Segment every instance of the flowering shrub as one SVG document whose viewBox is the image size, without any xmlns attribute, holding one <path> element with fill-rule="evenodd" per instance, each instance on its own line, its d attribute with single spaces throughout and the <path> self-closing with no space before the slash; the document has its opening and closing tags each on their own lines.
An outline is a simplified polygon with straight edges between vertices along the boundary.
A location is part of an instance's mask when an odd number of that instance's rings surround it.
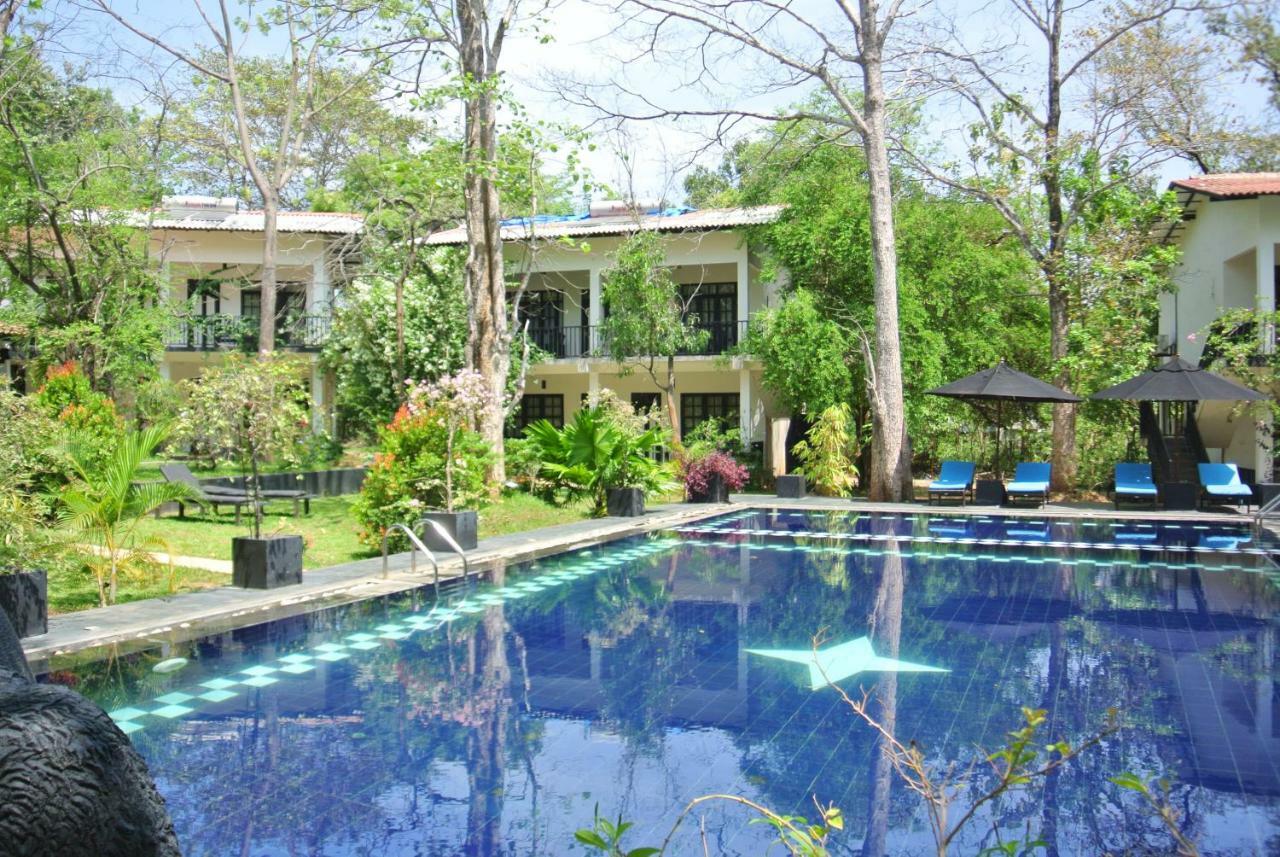
<svg viewBox="0 0 1280 857">
<path fill-rule="evenodd" d="M 44 383 L 34 396 L 37 406 L 49 416 L 57 419 L 87 451 L 89 462 L 95 470 L 105 463 L 109 451 L 115 448 L 123 431 L 123 422 L 112 400 L 104 394 L 94 391 L 87 377 L 73 360 L 49 369 Z"/>
<path fill-rule="evenodd" d="M 378 546 L 387 528 L 396 523 L 413 524 L 423 512 L 433 509 L 475 508 L 487 500 L 485 476 L 492 454 L 483 438 L 468 427 L 489 394 L 477 372 L 463 372 L 436 382 L 412 385 L 408 401 L 397 413 L 392 423 L 380 431 L 380 449 L 369 471 L 354 509 L 361 526 L 359 539 L 370 546 Z"/>
<path fill-rule="evenodd" d="M 691 495 L 704 495 L 708 493 L 713 478 L 718 475 L 730 491 L 740 490 L 746 483 L 749 477 L 748 469 L 740 464 L 730 454 L 720 451 L 714 451 L 698 459 L 687 462 L 683 470 L 684 485 L 687 493 Z"/>
</svg>

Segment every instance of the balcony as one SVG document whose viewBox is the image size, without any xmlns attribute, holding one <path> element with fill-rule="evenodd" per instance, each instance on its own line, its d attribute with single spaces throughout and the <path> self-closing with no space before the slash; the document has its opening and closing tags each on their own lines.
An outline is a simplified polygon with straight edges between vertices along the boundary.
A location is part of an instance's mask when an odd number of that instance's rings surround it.
<svg viewBox="0 0 1280 857">
<path fill-rule="evenodd" d="M 259 321 L 258 316 L 246 316 L 217 314 L 176 319 L 165 333 L 165 348 L 171 351 L 209 351 L 232 350 L 255 351 L 258 343 Z M 332 316 L 325 314 L 304 314 L 280 319 L 276 323 L 275 344 L 276 349 L 311 352 L 320 350 L 329 336 Z"/>
<path fill-rule="evenodd" d="M 562 326 L 557 328 L 530 329 L 529 338 L 532 343 L 555 358 L 610 357 L 605 329 L 600 326 Z M 713 356 L 722 354 L 738 344 L 746 334 L 747 321 L 733 321 L 720 323 L 698 324 L 694 325 L 697 329 L 706 331 L 709 335 L 704 346 L 698 349 L 680 351 L 679 356 Z"/>
</svg>

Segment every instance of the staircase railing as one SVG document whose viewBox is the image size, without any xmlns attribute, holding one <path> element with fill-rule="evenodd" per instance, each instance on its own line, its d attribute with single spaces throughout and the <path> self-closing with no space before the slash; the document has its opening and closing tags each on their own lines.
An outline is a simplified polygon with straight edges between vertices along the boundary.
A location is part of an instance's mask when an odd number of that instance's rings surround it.
<svg viewBox="0 0 1280 857">
<path fill-rule="evenodd" d="M 1153 408 L 1151 402 L 1139 402 L 1140 431 L 1147 441 L 1148 456 L 1153 466 L 1155 478 L 1158 484 L 1164 484 L 1171 481 L 1172 460 Z"/>
<path fill-rule="evenodd" d="M 1207 463 L 1209 458 L 1200 433 L 1195 415 L 1195 408 L 1194 404 L 1188 404 L 1187 409 L 1185 429 L 1185 436 L 1192 452 L 1196 457 L 1196 461 L 1200 463 Z"/>
</svg>

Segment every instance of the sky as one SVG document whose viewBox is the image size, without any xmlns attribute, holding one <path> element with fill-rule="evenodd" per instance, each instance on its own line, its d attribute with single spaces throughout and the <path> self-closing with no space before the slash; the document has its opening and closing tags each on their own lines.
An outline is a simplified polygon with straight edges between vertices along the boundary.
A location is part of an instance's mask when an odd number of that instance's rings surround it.
<svg viewBox="0 0 1280 857">
<path fill-rule="evenodd" d="M 604 0 L 553 0 L 540 27 L 522 26 L 509 38 L 501 63 L 509 86 L 532 117 L 590 127 L 595 150 L 581 153 L 595 181 L 642 199 L 681 200 L 681 180 L 694 163 L 717 166 L 724 150 L 711 144 L 716 124 L 710 120 L 607 122 L 598 111 L 568 102 L 564 95 L 591 83 L 593 98 L 611 106 L 636 106 L 641 99 L 666 108 L 697 109 L 737 107 L 769 113 L 795 103 L 815 89 L 808 81 L 778 85 L 778 65 L 734 46 L 702 53 L 697 37 L 668 30 L 659 42 L 661 57 L 643 56 L 636 37 L 644 32 L 627 22 L 625 14 Z M 918 62 L 908 46 L 937 40 L 936 20 L 948 20 L 968 45 L 998 45 L 1014 85 L 1034 85 L 1035 62 L 1020 67 L 1036 42 L 1009 12 L 1006 0 L 942 0 L 925 5 L 918 2 L 899 32 L 899 43 L 908 45 L 906 64 Z M 88 0 L 54 0 L 47 10 L 60 21 L 58 42 L 71 54 L 96 54 L 104 58 L 102 82 L 127 103 L 147 100 L 147 89 L 134 71 L 146 65 L 133 57 L 170 65 L 174 62 L 127 33 L 103 15 L 82 9 Z M 203 39 L 195 0 L 111 0 L 116 10 L 172 43 L 187 48 Z M 1241 115 L 1266 115 L 1265 93 L 1239 72 L 1223 74 L 1219 101 Z M 944 152 L 957 145 L 962 120 L 952 104 L 936 100 L 923 107 L 927 133 Z M 789 7 L 847 41 L 834 0 L 794 0 Z M 794 25 L 763 30 L 799 50 L 809 45 L 804 32 Z M 280 35 L 253 36 L 246 43 L 249 52 L 279 52 L 284 42 Z M 1160 181 L 1194 173 L 1190 166 L 1176 161 L 1158 168 Z M 761 123 L 752 122 L 734 127 L 739 134 Z M 713 76 L 699 79 L 705 61 Z M 458 124 L 456 111 L 445 120 Z"/>
</svg>

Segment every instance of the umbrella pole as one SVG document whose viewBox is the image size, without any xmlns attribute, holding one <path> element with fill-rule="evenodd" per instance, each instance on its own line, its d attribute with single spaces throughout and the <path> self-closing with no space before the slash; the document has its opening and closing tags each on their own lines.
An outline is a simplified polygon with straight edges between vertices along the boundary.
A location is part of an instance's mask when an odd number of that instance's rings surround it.
<svg viewBox="0 0 1280 857">
<path fill-rule="evenodd" d="M 996 417 L 997 435 L 995 445 L 995 460 L 993 469 L 997 480 L 1003 481 L 1003 474 L 1000 454 L 1001 452 L 1002 428 L 1002 422 L 1003 400 L 997 400 L 997 410 Z"/>
</svg>

